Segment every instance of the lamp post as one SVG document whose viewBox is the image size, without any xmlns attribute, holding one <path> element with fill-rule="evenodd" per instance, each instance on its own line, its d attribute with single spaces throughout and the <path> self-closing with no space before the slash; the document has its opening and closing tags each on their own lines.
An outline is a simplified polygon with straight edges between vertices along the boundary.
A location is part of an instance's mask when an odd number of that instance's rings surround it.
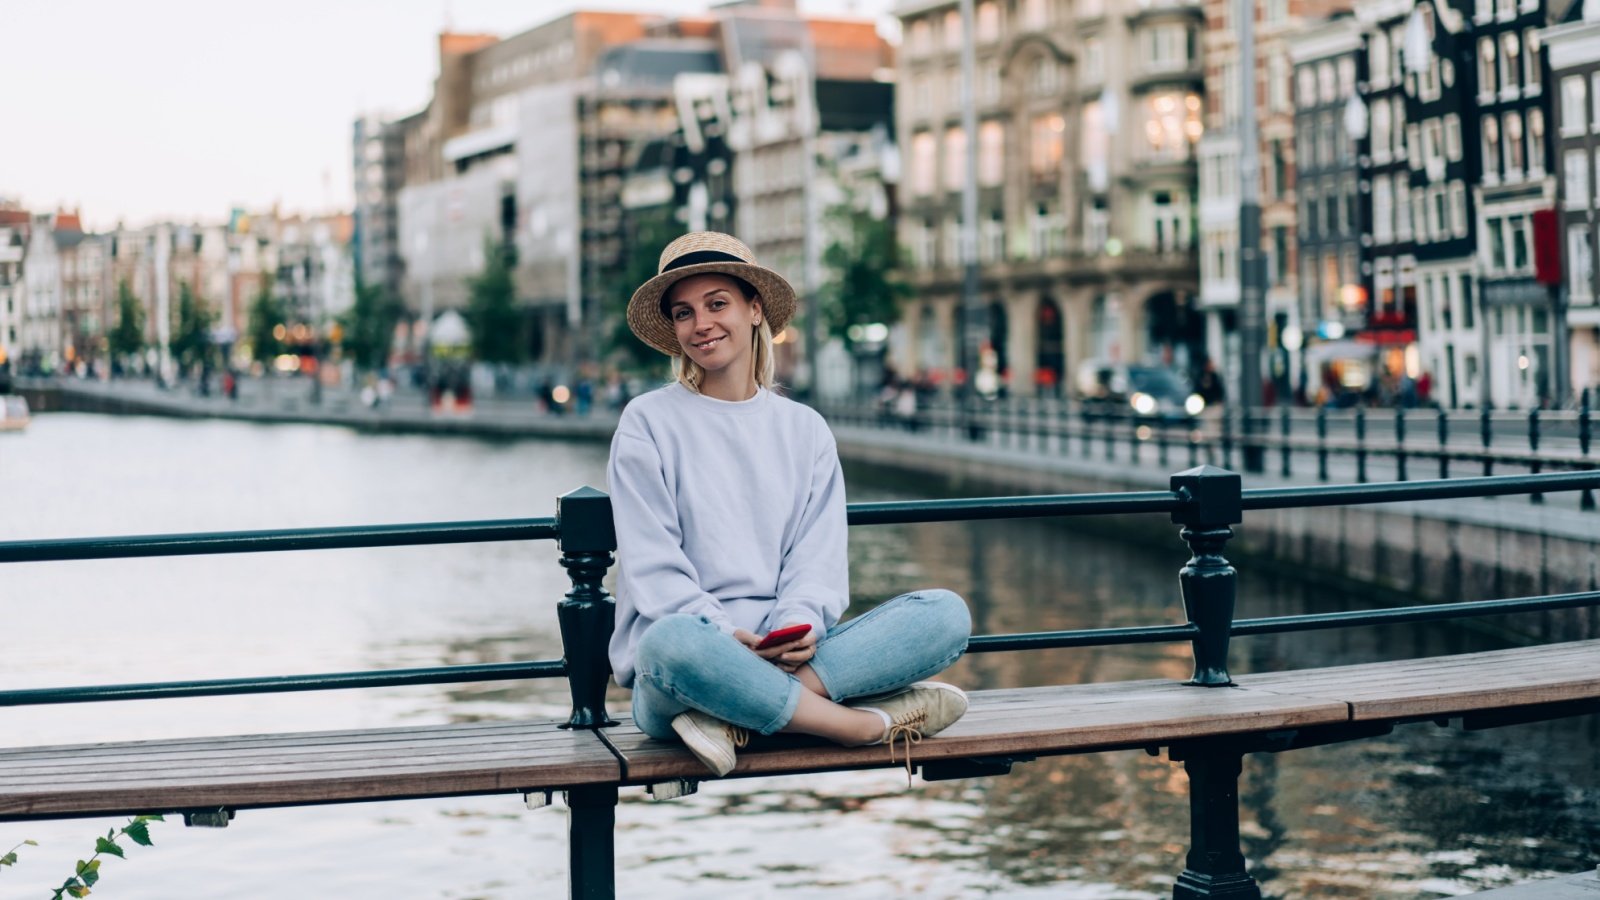
<svg viewBox="0 0 1600 900">
<path fill-rule="evenodd" d="M 1240 164 L 1241 178 L 1239 225 L 1240 294 L 1238 324 L 1240 355 L 1239 401 L 1242 413 L 1241 428 L 1243 469 L 1250 473 L 1264 472 L 1264 448 L 1252 441 L 1253 425 L 1250 410 L 1262 397 L 1261 355 L 1264 343 L 1265 308 L 1264 285 L 1265 281 L 1264 260 L 1261 254 L 1261 214 L 1259 194 L 1259 143 L 1256 118 L 1257 111 L 1255 85 L 1256 61 L 1254 46 L 1255 0 L 1235 0 L 1234 12 L 1239 34 L 1240 109 L 1237 129 L 1241 156 Z"/>
</svg>

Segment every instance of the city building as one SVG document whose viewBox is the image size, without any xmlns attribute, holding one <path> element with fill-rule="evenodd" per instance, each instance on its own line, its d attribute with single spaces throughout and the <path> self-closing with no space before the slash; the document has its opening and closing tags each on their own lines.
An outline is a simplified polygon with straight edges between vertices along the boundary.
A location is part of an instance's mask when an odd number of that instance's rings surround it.
<svg viewBox="0 0 1600 900">
<path fill-rule="evenodd" d="M 1089 0 L 1071 6 L 1035 0 L 1011 4 L 979 0 L 973 24 L 978 197 L 977 246 L 967 249 L 980 268 L 976 306 L 964 298 L 961 206 L 968 142 L 962 126 L 962 18 L 955 1 L 905 3 L 895 11 L 904 33 L 896 85 L 896 130 L 903 158 L 898 207 L 902 242 L 910 251 L 916 296 L 905 312 L 905 340 L 891 364 L 937 384 L 991 371 L 1009 391 L 1057 394 L 1075 366 L 1095 360 L 1156 361 L 1193 369 L 1205 360 L 1203 322 L 1197 311 L 1196 144 L 1202 137 L 1201 5 L 1190 0 Z"/>
<path fill-rule="evenodd" d="M 26 210 L 7 204 L 0 204 L 0 370 L 16 368 L 16 359 L 20 344 L 19 333 L 22 307 L 24 302 L 23 267 L 32 215 Z"/>
<path fill-rule="evenodd" d="M 1356 94 L 1357 84 L 1366 80 L 1362 36 L 1358 23 L 1351 15 L 1340 15 L 1303 29 L 1290 40 L 1294 105 L 1293 172 L 1296 209 L 1293 265 L 1268 267 L 1277 279 L 1292 276 L 1298 297 L 1290 319 L 1278 330 L 1281 336 L 1294 327 L 1299 337 L 1278 341 L 1286 353 L 1295 354 L 1296 394 L 1307 402 L 1332 401 L 1344 390 L 1360 391 L 1370 376 L 1371 346 L 1357 340 L 1368 324 L 1368 294 L 1361 281 L 1369 219 L 1362 188 L 1362 159 L 1370 159 L 1368 139 L 1372 113 Z M 1278 258 L 1281 235 L 1273 231 L 1271 259 Z"/>
<path fill-rule="evenodd" d="M 362 116 L 354 122 L 352 130 L 352 170 L 355 175 L 351 251 L 354 268 L 364 284 L 379 288 L 391 296 L 399 297 L 403 270 L 399 241 L 398 194 L 404 183 L 405 159 L 404 128 L 397 122 L 387 122 L 376 116 Z"/>
<path fill-rule="evenodd" d="M 1569 331 L 1571 386 L 1575 392 L 1600 385 L 1600 278 L 1597 274 L 1597 221 L 1600 217 L 1600 2 L 1581 3 L 1582 18 L 1532 33 L 1548 53 L 1548 103 L 1553 106 L 1554 168 L 1558 179 L 1559 217 L 1564 274 L 1565 323 Z"/>
<path fill-rule="evenodd" d="M 19 364 L 22 372 L 56 372 L 62 363 L 61 288 L 60 262 L 54 227 L 55 214 L 34 214 L 24 255 L 23 301 L 21 305 Z"/>
</svg>

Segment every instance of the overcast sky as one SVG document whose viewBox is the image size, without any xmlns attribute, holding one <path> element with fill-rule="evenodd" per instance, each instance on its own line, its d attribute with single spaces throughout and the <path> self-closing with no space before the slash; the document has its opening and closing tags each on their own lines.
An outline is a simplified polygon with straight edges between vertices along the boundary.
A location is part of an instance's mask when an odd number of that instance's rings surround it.
<svg viewBox="0 0 1600 900">
<path fill-rule="evenodd" d="M 345 0 L 285 0 L 249 4 L 215 0 L 0 0 L 0 195 L 39 209 L 81 207 L 87 226 L 97 230 L 161 219 L 222 220 L 232 206 L 260 209 L 279 201 L 286 210 L 319 211 L 349 207 L 351 122 L 363 110 L 407 114 L 426 103 L 436 71 L 436 34 L 444 27 L 511 35 L 576 8 L 673 12 L 705 9 L 705 0 Z M 890 8 L 889 0 L 801 0 L 801 10 L 880 16 Z"/>
</svg>

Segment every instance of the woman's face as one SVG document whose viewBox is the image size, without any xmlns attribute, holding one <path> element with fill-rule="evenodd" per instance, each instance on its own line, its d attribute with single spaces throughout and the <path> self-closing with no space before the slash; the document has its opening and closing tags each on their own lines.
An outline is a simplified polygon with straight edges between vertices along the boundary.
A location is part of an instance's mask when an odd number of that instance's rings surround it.
<svg viewBox="0 0 1600 900">
<path fill-rule="evenodd" d="M 734 278 L 718 274 L 707 273 L 687 277 L 674 284 L 668 296 L 667 311 L 680 347 L 686 358 L 698 364 L 709 373 L 750 371 L 754 329 L 762 318 L 760 300 L 746 300 Z"/>
</svg>

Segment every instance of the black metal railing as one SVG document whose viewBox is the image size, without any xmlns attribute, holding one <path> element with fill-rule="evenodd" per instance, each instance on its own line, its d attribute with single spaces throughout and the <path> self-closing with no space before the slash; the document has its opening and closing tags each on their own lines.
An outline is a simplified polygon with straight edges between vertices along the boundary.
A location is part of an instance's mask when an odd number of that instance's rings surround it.
<svg viewBox="0 0 1600 900">
<path fill-rule="evenodd" d="M 1462 618 L 1600 606 L 1600 591 L 1256 619 L 1234 619 L 1237 572 L 1222 552 L 1247 511 L 1578 491 L 1600 488 L 1600 471 L 1583 471 L 1386 483 L 1275 487 L 1243 490 L 1240 474 L 1204 464 L 1171 475 L 1168 490 L 1122 493 L 856 503 L 847 511 L 851 526 L 1050 517 L 1168 514 L 1191 554 L 1178 573 L 1186 621 L 1147 626 L 975 636 L 968 645 L 972 653 L 1188 641 L 1194 658 L 1193 686 L 1231 686 L 1227 657 L 1232 636 Z M 556 677 L 567 677 L 573 708 L 565 727 L 593 730 L 615 724 L 603 705 L 609 674 L 606 651 L 614 619 L 614 604 L 601 583 L 617 549 L 609 496 L 586 486 L 559 497 L 554 518 L 1 542 L 0 561 L 12 563 L 498 541 L 556 540 L 573 586 L 557 605 L 563 645 L 562 660 L 249 678 L 0 691 L 0 706 L 52 704 Z M 1255 745 L 1209 743 L 1183 750 L 1194 799 L 1191 840 L 1194 847 L 1238 848 L 1239 841 L 1235 794 L 1240 758 Z M 570 848 L 574 896 L 609 896 L 615 887 L 610 861 L 616 786 L 573 791 Z M 1231 884 L 1227 897 L 1260 896 L 1236 886 L 1254 886 L 1238 853 L 1189 855 L 1189 867 L 1179 879 L 1179 897 L 1211 896 L 1204 884 Z M 974 417 L 952 420 L 959 427 L 996 428 L 993 410 L 979 427 Z"/>
<path fill-rule="evenodd" d="M 909 407 L 873 401 L 831 402 L 820 407 L 833 423 L 905 432 L 940 441 L 1046 454 L 1092 462 L 1133 463 L 1168 471 L 1170 466 L 1208 463 L 1231 469 L 1237 462 L 1256 475 L 1270 469 L 1284 480 L 1314 472 L 1319 483 L 1333 480 L 1332 459 L 1349 463 L 1339 477 L 1363 484 L 1376 479 L 1410 481 L 1417 465 L 1436 464 L 1439 479 L 1475 466 L 1491 476 L 1497 467 L 1534 474 L 1547 470 L 1579 470 L 1592 468 L 1593 425 L 1589 391 L 1584 390 L 1576 409 L 1512 411 L 1387 408 L 1219 407 L 1195 415 L 1179 412 L 1140 415 L 1127 405 L 1034 398 L 984 400 L 931 397 Z M 1595 509 L 1592 490 L 1580 496 L 1581 509 Z M 1387 471 L 1374 473 L 1375 463 Z"/>
</svg>

